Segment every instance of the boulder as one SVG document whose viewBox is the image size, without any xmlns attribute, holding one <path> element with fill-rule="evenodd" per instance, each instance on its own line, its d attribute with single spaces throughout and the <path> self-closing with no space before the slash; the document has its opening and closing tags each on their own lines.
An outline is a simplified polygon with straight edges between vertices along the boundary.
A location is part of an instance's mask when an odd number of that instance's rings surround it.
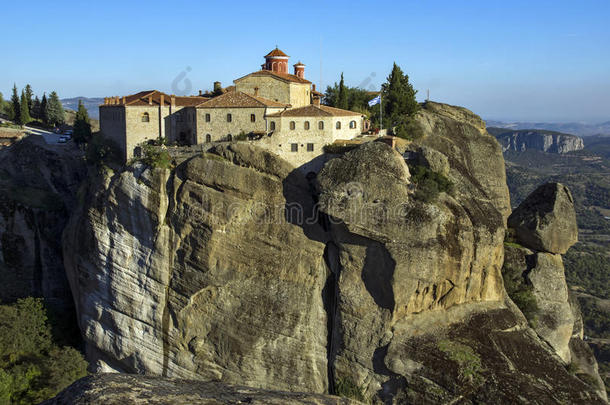
<svg viewBox="0 0 610 405">
<path fill-rule="evenodd" d="M 534 250 L 558 254 L 563 254 L 578 241 L 578 231 L 573 198 L 568 188 L 560 183 L 548 183 L 539 187 L 532 193 L 513 211 L 508 220 L 508 226 L 514 229 L 517 238 L 521 244 Z"/>
</svg>

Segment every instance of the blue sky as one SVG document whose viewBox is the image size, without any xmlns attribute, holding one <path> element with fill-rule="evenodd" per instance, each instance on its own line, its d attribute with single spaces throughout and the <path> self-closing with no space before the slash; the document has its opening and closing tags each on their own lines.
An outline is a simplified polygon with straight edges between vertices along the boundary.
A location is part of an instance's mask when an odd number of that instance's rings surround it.
<svg viewBox="0 0 610 405">
<path fill-rule="evenodd" d="M 181 74 L 191 82 L 192 92 L 210 88 L 216 79 L 227 85 L 234 79 L 260 68 L 264 55 L 277 45 L 291 56 L 291 64 L 300 60 L 306 64 L 306 78 L 325 87 L 344 73 L 347 84 L 379 87 L 395 60 L 409 75 L 422 100 L 429 88 L 432 100 L 465 106 L 487 119 L 552 121 L 610 121 L 610 1 L 579 1 L 413 0 L 399 2 L 381 1 L 265 1 L 107 1 L 102 2 L 66 1 L 5 2 L 2 7 L 4 36 L 0 69 L 0 91 L 7 97 L 14 81 L 20 88 L 29 82 L 37 94 L 56 89 L 61 97 L 122 95 L 153 88 L 172 93 L 185 89 L 186 81 L 171 85 Z"/>
</svg>

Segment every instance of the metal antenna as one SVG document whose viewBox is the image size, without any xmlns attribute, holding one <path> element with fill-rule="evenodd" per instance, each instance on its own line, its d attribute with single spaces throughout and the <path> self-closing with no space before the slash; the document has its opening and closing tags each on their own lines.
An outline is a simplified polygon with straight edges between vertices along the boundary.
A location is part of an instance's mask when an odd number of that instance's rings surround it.
<svg viewBox="0 0 610 405">
<path fill-rule="evenodd" d="M 320 90 L 318 90 L 322 93 L 324 92 L 323 88 L 322 77 L 322 36 L 320 36 L 320 56 L 319 58 L 320 60 L 319 85 Z"/>
<path fill-rule="evenodd" d="M 427 89 L 427 97 L 426 101 L 429 101 L 430 99 L 430 91 L 431 90 Z"/>
</svg>

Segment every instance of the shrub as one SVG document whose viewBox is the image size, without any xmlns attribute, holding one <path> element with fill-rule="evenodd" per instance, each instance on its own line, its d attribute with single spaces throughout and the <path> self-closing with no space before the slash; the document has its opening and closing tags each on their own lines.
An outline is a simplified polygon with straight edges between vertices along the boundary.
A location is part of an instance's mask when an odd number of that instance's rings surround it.
<svg viewBox="0 0 610 405">
<path fill-rule="evenodd" d="M 249 135 L 243 131 L 241 131 L 238 135 L 234 136 L 233 139 L 235 141 L 245 141 L 249 139 Z"/>
<path fill-rule="evenodd" d="M 164 169 L 171 168 L 172 164 L 172 159 L 167 150 L 162 149 L 153 145 L 144 145 L 142 148 L 142 157 L 140 160 L 145 164 L 153 168 L 160 168 Z"/>
<path fill-rule="evenodd" d="M 415 199 L 428 203 L 436 201 L 438 195 L 442 192 L 452 193 L 453 189 L 453 183 L 445 176 L 440 173 L 433 171 L 427 167 L 422 165 L 410 165 L 409 167 L 411 175 L 411 179 L 416 186 L 416 190 L 414 195 Z"/>
<path fill-rule="evenodd" d="M 416 140 L 421 138 L 424 134 L 423 128 L 421 126 L 414 117 L 403 117 L 393 130 L 393 134 L 397 137 L 408 140 Z"/>
<path fill-rule="evenodd" d="M 323 150 L 325 153 L 334 154 L 342 154 L 352 150 L 359 146 L 360 145 L 354 144 L 348 144 L 344 145 L 338 144 L 328 144 L 324 146 L 323 145 Z"/>
</svg>

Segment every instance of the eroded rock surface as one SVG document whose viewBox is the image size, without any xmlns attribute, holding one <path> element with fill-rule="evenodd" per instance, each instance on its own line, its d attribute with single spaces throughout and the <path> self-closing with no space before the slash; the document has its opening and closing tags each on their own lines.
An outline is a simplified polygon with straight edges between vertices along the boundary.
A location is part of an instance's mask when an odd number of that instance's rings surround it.
<svg viewBox="0 0 610 405">
<path fill-rule="evenodd" d="M 279 158 L 250 144 L 235 143 L 190 159 L 171 171 L 147 168 L 138 164 L 92 183 L 85 197 L 86 205 L 76 211 L 64 235 L 64 257 L 77 304 L 80 326 L 88 345 L 88 356 L 102 369 L 240 384 L 271 389 L 354 395 L 376 403 L 484 402 L 550 403 L 559 400 L 594 404 L 595 393 L 570 374 L 531 329 L 518 309 L 506 298 L 501 272 L 505 223 L 510 207 L 500 146 L 486 131 L 481 119 L 465 109 L 429 102 L 417 117 L 425 136 L 410 146 L 419 162 L 447 177 L 454 186 L 431 202 L 418 201 L 405 157 L 383 143 L 369 143 L 328 162 L 316 179 L 308 179 Z M 476 374 L 459 361 L 462 351 L 474 359 Z M 523 346 L 536 358 L 529 363 L 515 350 Z M 505 388 L 505 380 L 520 389 Z"/>
<path fill-rule="evenodd" d="M 546 252 L 564 254 L 574 244 L 578 241 L 578 231 L 573 198 L 568 188 L 560 183 L 548 183 L 539 187 L 524 200 L 508 219 L 508 226 L 515 230 L 517 238 L 521 244 L 532 249 Z"/>
<path fill-rule="evenodd" d="M 79 380 L 52 399 L 44 402 L 43 405 L 51 405 L 70 404 L 74 405 L 97 404 L 107 404 L 160 405 L 164 404 L 181 405 L 228 405 L 241 404 L 264 405 L 357 405 L 362 403 L 356 401 L 327 395 L 267 390 L 241 386 L 230 385 L 218 382 L 207 382 L 164 378 L 138 375 L 116 374 L 97 374 Z"/>
</svg>

